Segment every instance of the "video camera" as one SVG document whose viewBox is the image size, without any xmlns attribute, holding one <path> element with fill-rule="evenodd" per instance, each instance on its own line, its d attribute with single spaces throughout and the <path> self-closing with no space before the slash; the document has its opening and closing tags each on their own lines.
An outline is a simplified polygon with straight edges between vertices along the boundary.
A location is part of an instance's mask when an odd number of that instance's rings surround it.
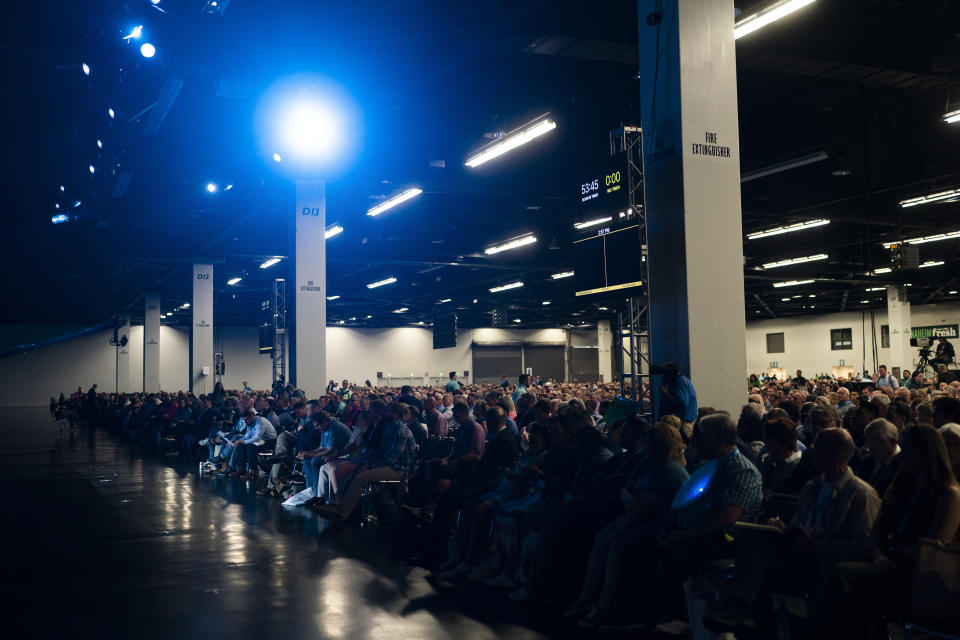
<svg viewBox="0 0 960 640">
<path fill-rule="evenodd" d="M 910 347 L 920 347 L 919 354 L 923 357 L 928 357 L 931 353 L 930 347 L 932 342 L 931 338 L 910 338 Z"/>
</svg>

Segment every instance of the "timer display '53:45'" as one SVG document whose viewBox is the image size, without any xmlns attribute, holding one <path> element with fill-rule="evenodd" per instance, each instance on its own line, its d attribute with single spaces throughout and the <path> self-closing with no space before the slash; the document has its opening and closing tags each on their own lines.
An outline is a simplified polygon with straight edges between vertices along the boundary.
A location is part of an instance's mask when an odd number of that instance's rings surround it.
<svg viewBox="0 0 960 640">
<path fill-rule="evenodd" d="M 584 195 L 588 194 L 599 189 L 599 179 L 595 179 L 591 182 L 585 183 L 581 185 L 581 194 Z"/>
</svg>

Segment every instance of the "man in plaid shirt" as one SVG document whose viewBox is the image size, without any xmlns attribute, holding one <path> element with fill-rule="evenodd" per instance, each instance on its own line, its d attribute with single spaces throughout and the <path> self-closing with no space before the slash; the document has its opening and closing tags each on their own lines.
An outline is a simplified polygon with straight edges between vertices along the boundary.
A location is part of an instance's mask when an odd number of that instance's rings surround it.
<svg viewBox="0 0 960 640">
<path fill-rule="evenodd" d="M 383 433 L 376 450 L 371 453 L 368 464 L 357 469 L 348 485 L 338 493 L 335 513 L 342 518 L 348 518 L 358 503 L 366 487 L 378 481 L 402 479 L 413 465 L 416 451 L 414 436 L 402 419 L 402 406 L 398 403 L 392 403 L 385 409 Z M 335 509 L 323 509 L 332 513 Z"/>
</svg>

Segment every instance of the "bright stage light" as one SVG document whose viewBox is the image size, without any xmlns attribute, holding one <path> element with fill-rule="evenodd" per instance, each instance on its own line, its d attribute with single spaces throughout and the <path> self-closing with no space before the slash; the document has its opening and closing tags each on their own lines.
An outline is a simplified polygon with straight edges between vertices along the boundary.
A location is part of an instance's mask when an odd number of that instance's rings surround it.
<svg viewBox="0 0 960 640">
<path fill-rule="evenodd" d="M 312 98 L 303 98 L 282 109 L 279 115 L 280 123 L 280 140 L 284 148 L 302 160 L 311 161 L 328 159 L 334 155 L 343 142 L 343 124 L 330 106 Z"/>
<path fill-rule="evenodd" d="M 140 48 L 140 52 L 142 56 L 146 58 L 153 58 L 156 52 L 156 48 L 153 44 L 149 43 L 144 43 Z"/>
<path fill-rule="evenodd" d="M 536 236 L 531 234 L 519 237 L 502 244 L 490 246 L 484 250 L 485 254 L 490 255 L 532 244 L 537 242 Z"/>
<path fill-rule="evenodd" d="M 143 25 L 139 25 L 134 27 L 128 35 L 123 38 L 125 40 L 134 39 L 138 39 L 142 36 Z"/>
<path fill-rule="evenodd" d="M 96 170 L 94 165 L 89 165 L 88 169 L 90 174 L 95 174 L 95 172 Z"/>
<path fill-rule="evenodd" d="M 69 217 L 65 214 L 59 214 L 52 217 L 50 221 L 54 224 L 64 223 L 69 221 Z"/>
<path fill-rule="evenodd" d="M 326 229 L 324 234 L 325 240 L 335 236 L 340 234 L 344 230 L 342 226 L 338 224 L 335 224 L 330 227 Z"/>
<path fill-rule="evenodd" d="M 516 288 L 523 287 L 524 283 L 520 281 L 515 282 L 488 289 L 491 293 L 495 293 Z"/>
<path fill-rule="evenodd" d="M 398 194 L 385 200 L 370 208 L 367 212 L 367 216 L 376 216 L 388 210 L 421 194 L 422 190 L 418 188 L 409 188 Z"/>
<path fill-rule="evenodd" d="M 371 289 L 383 286 L 397 282 L 397 277 L 389 277 L 388 278 L 371 283 L 366 285 L 368 289 Z"/>
<path fill-rule="evenodd" d="M 266 260 L 259 265 L 259 269 L 265 269 L 270 267 L 280 262 L 282 258 L 274 257 Z"/>
<path fill-rule="evenodd" d="M 235 285 L 241 281 L 243 279 L 240 277 L 232 277 L 234 278 L 230 278 L 227 282 L 227 285 Z"/>
<path fill-rule="evenodd" d="M 60 185 L 59 188 L 60 191 L 63 192 L 65 191 L 65 187 L 64 185 Z"/>
<path fill-rule="evenodd" d="M 206 185 L 206 191 L 209 193 L 215 193 L 218 191 L 218 187 L 216 183 L 210 182 L 209 181 Z"/>
<path fill-rule="evenodd" d="M 60 209 L 60 204 L 58 203 L 55 204 L 55 209 L 58 210 Z"/>
<path fill-rule="evenodd" d="M 526 125 L 506 135 L 481 149 L 475 154 L 467 159 L 465 165 L 469 167 L 476 167 L 502 155 L 547 133 L 556 128 L 556 123 L 548 119 L 544 119 L 529 125 Z"/>
<path fill-rule="evenodd" d="M 816 0 L 781 0 L 737 22 L 734 29 L 734 38 L 737 39 L 762 28 L 814 2 Z"/>
<path fill-rule="evenodd" d="M 272 153 L 272 158 L 275 162 L 279 163 L 283 160 L 280 154 L 276 152 Z"/>
<path fill-rule="evenodd" d="M 115 118 L 115 112 L 113 108 L 111 107 L 112 108 L 108 108 L 107 112 L 109 117 L 112 119 Z"/>
<path fill-rule="evenodd" d="M 103 148 L 103 144 L 101 140 L 99 138 L 96 142 L 98 149 L 102 149 Z"/>
<path fill-rule="evenodd" d="M 84 75 L 89 76 L 91 72 L 91 69 L 87 63 L 82 63 L 81 68 Z"/>
</svg>

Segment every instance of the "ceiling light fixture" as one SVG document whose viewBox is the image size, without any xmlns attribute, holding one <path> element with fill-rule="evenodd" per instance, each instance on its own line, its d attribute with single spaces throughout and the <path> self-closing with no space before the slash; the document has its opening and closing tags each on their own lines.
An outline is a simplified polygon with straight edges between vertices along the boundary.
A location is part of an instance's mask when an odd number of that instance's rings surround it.
<svg viewBox="0 0 960 640">
<path fill-rule="evenodd" d="M 817 152 L 800 156 L 785 160 L 751 171 L 741 174 L 741 183 L 743 183 L 796 168 L 804 166 L 829 159 L 827 152 L 821 150 Z"/>
<path fill-rule="evenodd" d="M 514 249 L 531 244 L 536 243 L 537 239 L 535 235 L 529 234 L 511 240 L 499 245 L 493 245 L 483 250 L 486 255 L 491 255 L 505 251 Z"/>
<path fill-rule="evenodd" d="M 890 273 L 893 269 L 888 267 L 883 267 L 881 268 L 876 269 L 872 272 L 874 276 L 875 275 Z"/>
<path fill-rule="evenodd" d="M 943 261 L 929 260 L 919 265 L 919 268 L 924 268 L 944 265 L 946 263 Z"/>
<path fill-rule="evenodd" d="M 556 123 L 549 119 L 542 119 L 515 130 L 505 135 L 494 142 L 482 148 L 475 154 L 466 160 L 465 165 L 469 167 L 476 167 L 498 157 L 543 135 L 556 128 Z"/>
<path fill-rule="evenodd" d="M 960 230 L 939 234 L 903 240 L 902 244 L 908 244 L 912 245 L 921 244 L 938 241 L 956 239 L 960 238 Z M 887 242 L 883 244 L 884 248 L 890 248 L 901 243 L 899 242 Z"/>
<path fill-rule="evenodd" d="M 91 71 L 90 66 L 86 63 L 82 63 L 81 68 L 84 75 L 89 76 Z"/>
<path fill-rule="evenodd" d="M 576 223 L 573 225 L 575 229 L 580 230 L 612 221 L 612 216 L 607 216 L 609 217 L 599 218 L 592 220 L 581 222 Z"/>
<path fill-rule="evenodd" d="M 327 296 L 326 299 L 328 301 L 336 300 L 340 298 L 340 296 L 338 295 L 334 295 L 330 296 Z"/>
<path fill-rule="evenodd" d="M 782 226 L 758 232 L 750 233 L 745 237 L 749 240 L 753 240 L 761 238 L 799 231 L 830 224 L 830 220 L 824 219 L 818 219 L 798 223 L 791 225 Z"/>
<path fill-rule="evenodd" d="M 408 311 L 409 309 L 406 307 L 401 307 L 403 308 L 396 309 L 391 312 L 395 313 L 403 313 Z"/>
<path fill-rule="evenodd" d="M 951 189 L 904 200 L 898 203 L 901 208 L 906 208 L 930 203 L 956 199 L 960 197 L 960 187 Z"/>
<path fill-rule="evenodd" d="M 960 109 L 943 114 L 942 118 L 945 123 L 951 124 L 955 123 L 960 122 Z"/>
<path fill-rule="evenodd" d="M 280 262 L 281 258 L 277 257 L 273 257 L 266 260 L 259 265 L 259 269 L 266 269 Z"/>
<path fill-rule="evenodd" d="M 867 292 L 872 292 L 885 291 L 887 287 L 871 287 L 864 290 Z"/>
<path fill-rule="evenodd" d="M 440 304 L 442 304 L 447 303 L 452 301 L 452 299 L 448 298 L 444 299 L 442 299 L 440 300 Z"/>
<path fill-rule="evenodd" d="M 762 264 L 764 269 L 769 269 L 805 263 L 827 259 L 829 256 L 826 254 L 816 254 L 814 255 L 782 260 L 780 261 Z"/>
<path fill-rule="evenodd" d="M 397 282 L 397 277 L 389 277 L 388 278 L 370 283 L 366 285 L 368 289 L 371 289 L 383 286 Z"/>
<path fill-rule="evenodd" d="M 342 226 L 338 224 L 335 224 L 328 228 L 327 228 L 324 235 L 325 239 L 328 239 L 335 236 L 340 234 L 344 230 Z"/>
<path fill-rule="evenodd" d="M 813 283 L 816 281 L 813 279 L 807 279 L 805 280 L 797 280 L 781 282 L 774 283 L 773 286 L 774 288 L 778 288 L 794 286 Z"/>
<path fill-rule="evenodd" d="M 492 293 L 495 293 L 516 288 L 523 287 L 524 283 L 521 281 L 511 283 L 491 288 L 488 290 Z"/>
<path fill-rule="evenodd" d="M 553 274 L 550 277 L 555 280 L 575 276 L 575 271 L 567 271 L 565 272 L 561 272 Z"/>
<path fill-rule="evenodd" d="M 544 306 L 548 306 L 552 303 L 550 302 L 552 301 L 546 300 L 542 302 L 543 307 Z"/>
<path fill-rule="evenodd" d="M 234 278 L 230 278 L 227 282 L 227 285 L 235 285 L 241 281 L 243 279 L 240 277 L 232 277 Z"/>
<path fill-rule="evenodd" d="M 762 28 L 814 2 L 816 0 L 780 0 L 735 23 L 734 28 L 734 38 L 738 39 Z"/>
<path fill-rule="evenodd" d="M 367 216 L 376 216 L 413 198 L 421 194 L 423 189 L 415 188 L 409 188 L 398 194 L 381 202 L 367 210 Z"/>
</svg>

